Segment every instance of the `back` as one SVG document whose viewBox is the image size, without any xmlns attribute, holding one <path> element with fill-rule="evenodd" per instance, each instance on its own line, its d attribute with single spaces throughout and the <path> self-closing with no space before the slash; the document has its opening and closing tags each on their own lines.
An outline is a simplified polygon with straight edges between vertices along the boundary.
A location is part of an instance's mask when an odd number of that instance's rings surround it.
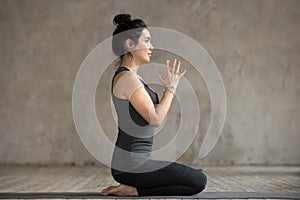
<svg viewBox="0 0 300 200">
<path fill-rule="evenodd" d="M 151 154 L 153 142 L 153 136 L 155 131 L 155 127 L 148 123 L 133 107 L 128 99 L 123 99 L 115 96 L 112 89 L 112 99 L 117 113 L 118 121 L 118 135 L 112 161 L 112 167 L 119 170 L 113 170 L 113 173 L 121 173 L 120 171 L 134 170 L 143 164 L 145 160 L 151 158 Z M 140 79 L 143 84 L 145 89 L 151 98 L 154 105 L 159 103 L 158 95 L 153 91 Z M 113 83 L 115 76 L 119 73 L 126 70 L 128 71 L 130 70 L 124 67 L 120 67 L 115 73 L 113 77 L 112 82 Z"/>
</svg>

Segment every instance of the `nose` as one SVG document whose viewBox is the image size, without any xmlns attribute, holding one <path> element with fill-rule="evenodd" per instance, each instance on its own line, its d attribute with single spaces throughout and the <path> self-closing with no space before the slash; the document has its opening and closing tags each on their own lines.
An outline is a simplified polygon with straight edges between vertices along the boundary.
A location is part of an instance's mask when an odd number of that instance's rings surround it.
<svg viewBox="0 0 300 200">
<path fill-rule="evenodd" d="M 150 45 L 149 49 L 152 50 L 155 48 L 153 46 L 151 42 Z"/>
</svg>

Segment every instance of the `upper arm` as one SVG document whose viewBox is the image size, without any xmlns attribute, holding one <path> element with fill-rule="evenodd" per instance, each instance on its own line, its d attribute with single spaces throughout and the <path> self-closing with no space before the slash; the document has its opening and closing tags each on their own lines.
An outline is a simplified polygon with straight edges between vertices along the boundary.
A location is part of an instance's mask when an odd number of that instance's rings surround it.
<svg viewBox="0 0 300 200">
<path fill-rule="evenodd" d="M 148 93 L 145 89 L 143 84 L 139 79 L 138 75 L 132 72 L 126 72 L 118 81 L 116 84 L 117 87 L 115 87 L 116 93 L 120 93 L 127 98 L 138 113 L 150 124 L 155 125 L 153 126 L 158 126 L 159 122 L 158 124 L 157 116 L 155 111 L 155 107 Z"/>
<path fill-rule="evenodd" d="M 129 99 L 130 99 L 130 102 L 137 112 L 150 124 L 157 126 L 160 124 L 158 120 L 156 119 L 158 118 L 155 111 L 155 107 L 149 95 L 143 86 L 134 91 Z"/>
</svg>

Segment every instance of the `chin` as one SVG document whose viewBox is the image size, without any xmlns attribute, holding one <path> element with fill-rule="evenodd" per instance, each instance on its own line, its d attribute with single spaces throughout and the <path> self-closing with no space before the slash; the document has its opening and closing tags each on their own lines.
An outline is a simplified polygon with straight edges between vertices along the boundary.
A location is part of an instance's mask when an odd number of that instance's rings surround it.
<svg viewBox="0 0 300 200">
<path fill-rule="evenodd" d="M 150 62 L 150 58 L 142 60 L 142 63 L 140 64 L 145 64 Z"/>
<path fill-rule="evenodd" d="M 152 58 L 148 57 L 146 58 L 147 62 L 148 63 L 149 63 L 151 59 Z"/>
</svg>

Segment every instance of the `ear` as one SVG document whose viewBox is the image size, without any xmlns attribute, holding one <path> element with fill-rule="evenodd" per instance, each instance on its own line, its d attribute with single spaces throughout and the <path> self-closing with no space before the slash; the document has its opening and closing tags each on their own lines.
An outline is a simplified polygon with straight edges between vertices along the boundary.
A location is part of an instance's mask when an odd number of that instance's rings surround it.
<svg viewBox="0 0 300 200">
<path fill-rule="evenodd" d="M 132 40 L 131 39 L 127 39 L 125 42 L 126 48 L 128 51 L 132 51 L 133 50 L 135 46 Z"/>
</svg>

